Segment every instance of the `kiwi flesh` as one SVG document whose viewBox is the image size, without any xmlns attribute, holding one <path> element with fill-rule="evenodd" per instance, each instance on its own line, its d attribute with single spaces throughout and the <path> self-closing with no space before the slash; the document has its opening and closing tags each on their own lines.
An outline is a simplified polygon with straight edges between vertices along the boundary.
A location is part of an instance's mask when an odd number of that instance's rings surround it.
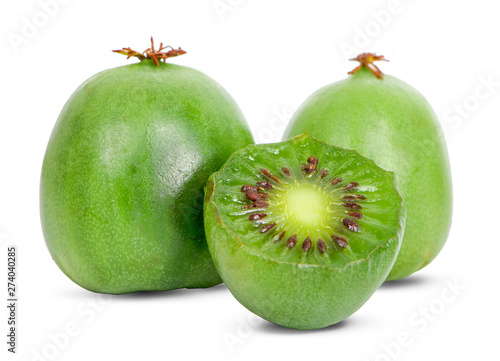
<svg viewBox="0 0 500 361">
<path fill-rule="evenodd" d="M 237 300 L 251 311 L 273 323 L 296 329 L 314 329 L 328 326 L 347 318 L 363 305 L 386 278 L 398 254 L 405 225 L 405 207 L 397 189 L 393 173 L 385 171 L 354 151 L 338 148 L 319 141 L 306 133 L 281 143 L 251 145 L 234 153 L 220 171 L 210 177 L 206 189 L 204 209 L 204 223 L 209 249 L 219 274 Z"/>
</svg>

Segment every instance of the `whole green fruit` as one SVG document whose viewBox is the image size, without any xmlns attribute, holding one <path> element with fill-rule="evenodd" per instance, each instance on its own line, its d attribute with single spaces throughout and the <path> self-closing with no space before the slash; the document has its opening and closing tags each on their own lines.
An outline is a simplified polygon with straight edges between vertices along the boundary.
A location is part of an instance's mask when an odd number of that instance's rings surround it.
<svg viewBox="0 0 500 361">
<path fill-rule="evenodd" d="M 400 279 L 408 276 L 424 267 L 434 259 L 442 248 L 448 236 L 452 215 L 452 184 L 448 156 L 444 137 L 437 117 L 430 105 L 420 93 L 404 82 L 394 77 L 387 75 L 382 76 L 377 68 L 371 63 L 375 60 L 385 60 L 372 54 L 363 54 L 356 59 L 363 63 L 346 79 L 326 86 L 313 93 L 300 107 L 293 116 L 284 134 L 283 139 L 308 131 L 312 135 L 325 142 L 338 146 L 356 150 L 361 154 L 373 160 L 384 169 L 394 172 L 407 209 L 407 219 L 405 232 L 400 252 L 388 280 Z"/>
<path fill-rule="evenodd" d="M 254 142 L 245 120 L 235 101 L 218 83 L 195 69 L 157 61 L 184 53 L 181 49 L 168 52 L 155 51 L 153 47 L 146 56 L 139 54 L 141 62 L 104 71 L 85 81 L 68 100 L 59 117 L 50 138 L 43 163 L 40 193 L 41 221 L 47 246 L 55 262 L 68 277 L 81 286 L 91 291 L 116 294 L 149 290 L 167 290 L 179 288 L 210 287 L 221 282 L 208 251 L 203 228 L 203 188 L 210 174 L 219 169 L 234 151 Z M 122 53 L 133 52 L 126 49 Z"/>
</svg>

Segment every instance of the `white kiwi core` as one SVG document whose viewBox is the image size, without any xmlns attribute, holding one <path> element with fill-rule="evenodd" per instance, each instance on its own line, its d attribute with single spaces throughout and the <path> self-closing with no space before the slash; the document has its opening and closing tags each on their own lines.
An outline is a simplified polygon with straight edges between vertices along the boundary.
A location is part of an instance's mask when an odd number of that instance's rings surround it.
<svg viewBox="0 0 500 361">
<path fill-rule="evenodd" d="M 313 229 L 323 224 L 328 223 L 328 196 L 323 190 L 310 184 L 298 184 L 290 189 L 285 196 L 284 208 L 285 217 L 288 221 L 304 227 Z"/>
</svg>

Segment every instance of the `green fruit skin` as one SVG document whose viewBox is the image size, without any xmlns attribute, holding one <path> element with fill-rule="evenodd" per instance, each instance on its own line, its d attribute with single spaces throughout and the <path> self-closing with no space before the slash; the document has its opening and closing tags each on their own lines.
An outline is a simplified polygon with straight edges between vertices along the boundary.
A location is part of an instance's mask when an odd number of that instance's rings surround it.
<svg viewBox="0 0 500 361">
<path fill-rule="evenodd" d="M 346 264 L 343 268 L 301 264 L 276 260 L 244 245 L 236 234 L 224 225 L 217 207 L 213 200 L 215 189 L 214 176 L 211 176 L 207 185 L 204 210 L 205 230 L 210 251 L 219 274 L 235 298 L 249 310 L 269 321 L 288 328 L 305 330 L 323 328 L 339 322 L 350 316 L 360 308 L 383 282 L 387 276 L 398 254 L 404 231 L 405 210 L 402 202 L 399 230 L 396 235 L 373 250 L 367 258 Z"/>
<path fill-rule="evenodd" d="M 399 187 L 407 208 L 407 222 L 402 246 L 395 264 L 387 280 L 402 279 L 421 269 L 432 261 L 441 250 L 448 236 L 452 215 L 452 185 L 448 155 L 444 138 L 438 119 L 430 105 L 422 95 L 409 85 L 394 77 L 387 75 L 380 81 L 368 69 L 364 68 L 346 79 L 326 86 L 311 95 L 300 107 L 293 116 L 283 136 L 283 140 L 307 131 L 318 139 L 336 146 L 357 150 L 360 154 L 375 161 L 381 168 L 395 172 Z"/>
<path fill-rule="evenodd" d="M 181 288 L 209 287 L 222 282 L 209 255 L 203 228 L 203 188 L 210 174 L 219 169 L 234 151 L 254 142 L 242 113 L 230 95 L 216 82 L 199 71 L 186 67 L 162 63 L 157 67 L 148 59 L 139 63 L 103 71 L 83 83 L 74 93 L 63 108 L 50 138 L 43 163 L 40 191 L 41 222 L 47 246 L 55 262 L 68 277 L 81 286 L 91 291 L 115 294 L 152 290 L 167 290 Z"/>
</svg>

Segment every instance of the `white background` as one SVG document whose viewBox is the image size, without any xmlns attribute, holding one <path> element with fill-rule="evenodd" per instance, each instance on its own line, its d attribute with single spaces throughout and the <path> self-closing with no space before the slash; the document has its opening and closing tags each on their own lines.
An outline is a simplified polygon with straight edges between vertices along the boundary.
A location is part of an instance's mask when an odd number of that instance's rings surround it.
<svg viewBox="0 0 500 361">
<path fill-rule="evenodd" d="M 57 7 L 42 6 L 50 0 L 2 1 L 0 8 L 1 39 L 0 222 L 1 243 L 0 262 L 0 330 L 1 360 L 160 360 L 175 359 L 262 360 L 393 360 L 492 359 L 498 356 L 498 260 L 500 238 L 494 226 L 500 198 L 495 187 L 498 183 L 500 87 L 499 11 L 491 0 L 447 1 L 321 1 L 259 0 L 151 1 L 59 0 Z M 291 114 L 308 95 L 320 87 L 343 78 L 355 64 L 346 60 L 364 50 L 383 54 L 392 62 L 380 64 L 383 70 L 413 85 L 428 98 L 439 116 L 447 138 L 453 171 L 455 200 L 454 221 L 447 245 L 431 265 L 406 280 L 384 284 L 356 314 L 338 325 L 315 331 L 302 332 L 273 325 L 250 313 L 234 299 L 224 285 L 204 290 L 179 290 L 160 293 L 102 297 L 74 285 L 54 264 L 44 243 L 39 221 L 38 194 L 40 169 L 48 138 L 62 106 L 80 83 L 101 70 L 127 64 L 126 58 L 110 50 L 130 46 L 139 51 L 148 47 L 151 34 L 158 40 L 188 50 L 188 54 L 170 61 L 201 70 L 221 83 L 241 106 L 257 142 L 278 141 Z M 17 355 L 6 352 L 6 247 L 12 243 L 18 246 L 19 327 Z"/>
</svg>

